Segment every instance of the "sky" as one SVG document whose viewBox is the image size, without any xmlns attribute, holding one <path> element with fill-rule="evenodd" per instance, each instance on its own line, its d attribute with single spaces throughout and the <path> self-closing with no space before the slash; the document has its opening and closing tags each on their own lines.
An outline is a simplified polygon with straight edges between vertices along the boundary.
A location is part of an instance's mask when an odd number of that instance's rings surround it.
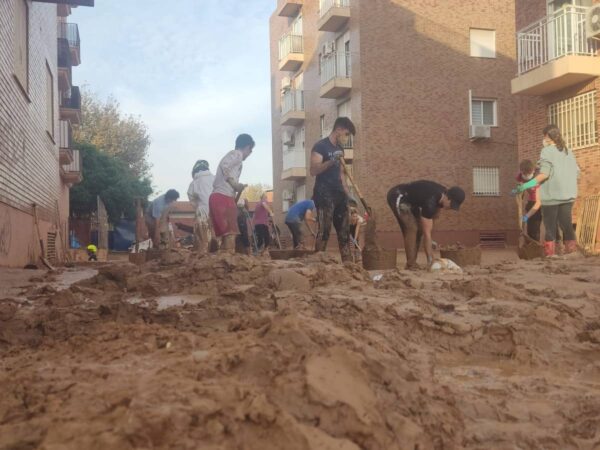
<svg viewBox="0 0 600 450">
<path fill-rule="evenodd" d="M 149 153 L 156 195 L 172 188 L 177 189 L 185 200 L 193 165 L 197 159 L 208 159 L 213 174 L 222 156 L 234 147 L 236 135 L 249 132 L 257 142 L 254 152 L 245 162 L 240 182 L 272 184 L 269 47 L 269 17 L 276 7 L 276 0 L 97 0 L 94 8 L 76 7 L 68 20 L 78 24 L 81 38 L 82 64 L 73 70 L 74 84 L 86 87 L 103 98 L 111 95 L 119 101 L 123 113 L 139 116 L 148 126 L 152 141 Z"/>
</svg>

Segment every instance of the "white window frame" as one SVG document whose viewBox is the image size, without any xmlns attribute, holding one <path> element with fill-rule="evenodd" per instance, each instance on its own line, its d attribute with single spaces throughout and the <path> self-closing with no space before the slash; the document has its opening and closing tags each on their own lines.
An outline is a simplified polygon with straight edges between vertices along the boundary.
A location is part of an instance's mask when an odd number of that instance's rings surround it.
<svg viewBox="0 0 600 450">
<path fill-rule="evenodd" d="M 558 102 L 548 105 L 547 111 L 548 115 L 548 122 L 558 126 L 569 149 L 576 150 L 597 145 L 598 144 L 596 104 L 596 90 L 562 100 Z"/>
<path fill-rule="evenodd" d="M 471 99 L 469 107 L 470 117 L 470 125 L 485 125 L 493 127 L 498 127 L 498 103 L 497 99 L 487 98 L 475 97 Z M 481 102 L 481 104 L 484 102 L 493 102 L 493 124 L 478 123 L 474 123 L 473 118 L 473 102 Z M 483 118 L 483 110 L 481 113 L 482 120 Z"/>
<path fill-rule="evenodd" d="M 476 166 L 472 168 L 473 187 L 473 196 L 480 197 L 498 197 L 501 195 L 500 184 L 500 171 L 499 167 L 481 166 Z"/>
<path fill-rule="evenodd" d="M 492 29 L 474 28 L 470 28 L 469 38 L 470 46 L 470 57 L 489 59 L 495 59 L 497 54 L 496 44 L 497 42 L 496 35 L 496 31 Z M 483 32 L 490 33 L 493 40 L 492 50 L 489 50 L 480 44 L 481 41 L 478 42 L 474 37 L 477 33 L 483 34 Z M 479 51 L 475 50 L 479 49 Z"/>
<path fill-rule="evenodd" d="M 321 115 L 320 118 L 320 137 L 323 138 L 324 138 L 325 128 L 325 115 Z"/>
</svg>

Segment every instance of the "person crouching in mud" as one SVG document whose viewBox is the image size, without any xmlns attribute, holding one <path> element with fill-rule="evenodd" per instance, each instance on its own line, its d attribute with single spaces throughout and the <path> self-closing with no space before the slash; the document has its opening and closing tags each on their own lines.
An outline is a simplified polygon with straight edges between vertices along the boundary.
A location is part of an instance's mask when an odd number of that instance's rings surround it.
<svg viewBox="0 0 600 450">
<path fill-rule="evenodd" d="M 398 185 L 390 189 L 387 195 L 387 202 L 397 220 L 403 234 L 405 251 L 407 260 L 406 269 L 414 270 L 419 267 L 416 263 L 421 242 L 423 238 L 427 262 L 429 268 L 433 261 L 433 242 L 432 237 L 433 221 L 438 218 L 442 209 L 452 209 L 458 211 L 465 198 L 465 193 L 461 188 L 456 186 L 449 189 L 433 181 L 422 180 Z"/>
</svg>

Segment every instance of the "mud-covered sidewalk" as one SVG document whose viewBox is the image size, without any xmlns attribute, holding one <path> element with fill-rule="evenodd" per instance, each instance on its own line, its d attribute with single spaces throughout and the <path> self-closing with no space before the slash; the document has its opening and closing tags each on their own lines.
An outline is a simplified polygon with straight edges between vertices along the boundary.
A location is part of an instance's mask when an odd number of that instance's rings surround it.
<svg viewBox="0 0 600 450">
<path fill-rule="evenodd" d="M 393 271 L 377 281 L 355 265 L 342 266 L 324 254 L 300 261 L 268 261 L 239 256 L 212 256 L 197 261 L 184 253 L 174 253 L 164 260 L 139 267 L 127 264 L 101 266 L 97 275 L 66 288 L 25 285 L 0 302 L 0 449 L 287 449 L 351 450 L 358 449 L 594 449 L 600 447 L 600 260 L 591 258 L 528 262 L 507 262 L 468 270 L 462 275 Z"/>
</svg>

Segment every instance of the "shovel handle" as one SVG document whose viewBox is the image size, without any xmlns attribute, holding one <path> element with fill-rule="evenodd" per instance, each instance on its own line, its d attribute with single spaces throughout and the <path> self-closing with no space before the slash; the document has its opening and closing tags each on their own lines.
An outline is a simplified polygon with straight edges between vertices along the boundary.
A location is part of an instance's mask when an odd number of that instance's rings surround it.
<svg viewBox="0 0 600 450">
<path fill-rule="evenodd" d="M 340 163 L 343 169 L 346 176 L 356 191 L 363 206 L 368 213 L 371 211 L 364 198 L 359 188 L 355 182 L 352 175 L 350 174 L 346 164 L 344 160 L 340 159 Z"/>
</svg>

